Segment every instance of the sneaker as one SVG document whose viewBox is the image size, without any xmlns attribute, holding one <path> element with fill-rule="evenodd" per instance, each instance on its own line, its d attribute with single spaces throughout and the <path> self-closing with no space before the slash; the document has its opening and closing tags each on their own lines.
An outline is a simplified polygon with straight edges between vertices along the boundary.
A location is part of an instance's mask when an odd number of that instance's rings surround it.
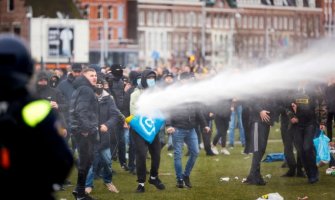
<svg viewBox="0 0 335 200">
<path fill-rule="evenodd" d="M 216 156 L 216 154 L 215 154 L 211 151 L 209 152 L 207 152 L 206 155 L 209 156 Z"/>
<path fill-rule="evenodd" d="M 220 152 L 222 154 L 226 155 L 230 155 L 230 153 L 226 148 L 222 148 Z"/>
<path fill-rule="evenodd" d="M 308 183 L 313 184 L 319 181 L 319 178 L 317 177 L 312 177 L 314 178 L 309 178 L 308 181 Z"/>
<path fill-rule="evenodd" d="M 171 145 L 169 145 L 167 150 L 169 151 L 173 151 L 174 149 L 175 148 Z"/>
<path fill-rule="evenodd" d="M 85 189 L 85 193 L 88 194 L 90 194 L 91 193 L 93 188 L 91 187 L 86 187 Z"/>
<path fill-rule="evenodd" d="M 80 197 L 78 196 L 77 195 L 76 200 L 95 200 L 95 199 L 87 194 L 85 194 L 85 195 Z"/>
<path fill-rule="evenodd" d="M 316 175 L 313 177 L 308 178 L 308 183 L 313 184 L 319 181 L 319 172 L 317 171 Z"/>
<path fill-rule="evenodd" d="M 204 149 L 204 144 L 202 143 L 200 143 L 199 147 L 200 149 Z"/>
<path fill-rule="evenodd" d="M 281 166 L 281 168 L 288 168 L 288 166 L 287 162 L 283 162 Z"/>
<path fill-rule="evenodd" d="M 153 179 L 150 177 L 148 182 L 156 187 L 156 188 L 160 190 L 164 190 L 165 188 L 165 186 L 157 176 L 155 179 Z"/>
<path fill-rule="evenodd" d="M 130 170 L 129 169 L 129 173 L 133 175 L 134 175 L 138 174 L 136 173 L 136 169 L 135 168 Z"/>
<path fill-rule="evenodd" d="M 136 193 L 144 193 L 145 191 L 144 185 L 143 187 L 141 184 L 138 184 L 138 186 L 136 190 Z"/>
<path fill-rule="evenodd" d="M 306 177 L 305 172 L 301 169 L 297 169 L 296 177 L 298 177 L 305 178 Z"/>
<path fill-rule="evenodd" d="M 243 183 L 249 185 L 253 185 L 264 186 L 266 185 L 266 181 L 265 183 L 264 179 L 261 178 L 257 180 L 247 178 Z"/>
<path fill-rule="evenodd" d="M 73 185 L 70 180 L 65 180 L 63 186 L 68 187 L 73 186 Z"/>
<path fill-rule="evenodd" d="M 126 171 L 130 170 L 129 169 L 126 164 L 124 164 L 120 167 Z"/>
<path fill-rule="evenodd" d="M 183 180 L 186 187 L 191 188 L 192 188 L 191 182 L 190 181 L 189 176 L 183 176 Z"/>
<path fill-rule="evenodd" d="M 230 144 L 228 145 L 229 149 L 234 149 L 234 145 L 232 144 Z"/>
<path fill-rule="evenodd" d="M 296 175 L 295 172 L 296 171 L 288 170 L 286 173 L 281 176 L 282 177 L 294 177 Z"/>
<path fill-rule="evenodd" d="M 214 154 L 216 155 L 220 154 L 219 153 L 216 146 L 212 145 L 211 149 Z"/>
<path fill-rule="evenodd" d="M 77 199 L 78 193 L 78 191 L 77 190 L 73 190 L 72 193 L 72 194 L 75 198 L 76 199 Z"/>
<path fill-rule="evenodd" d="M 181 179 L 177 180 L 177 182 L 176 187 L 179 188 L 184 188 L 184 183 L 182 179 Z"/>
<path fill-rule="evenodd" d="M 329 175 L 334 171 L 335 171 L 335 167 L 334 166 L 326 169 L 326 174 Z"/>
<path fill-rule="evenodd" d="M 105 184 L 107 188 L 110 192 L 119 193 L 118 189 L 117 189 L 113 183 L 109 183 Z"/>
</svg>

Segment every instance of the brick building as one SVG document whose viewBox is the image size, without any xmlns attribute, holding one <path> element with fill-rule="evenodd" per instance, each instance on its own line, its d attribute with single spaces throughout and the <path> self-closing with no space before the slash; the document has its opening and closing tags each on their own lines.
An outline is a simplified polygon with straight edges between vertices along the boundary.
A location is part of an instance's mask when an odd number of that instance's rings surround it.
<svg viewBox="0 0 335 200">
<path fill-rule="evenodd" d="M 29 11 L 28 7 L 25 6 L 25 1 L 23 0 L 0 0 L 0 33 L 5 32 L 11 32 L 16 34 L 28 40 L 29 36 L 29 25 L 28 27 L 29 19 Z"/>
<path fill-rule="evenodd" d="M 297 0 L 297 7 L 292 7 L 282 6 L 279 1 L 274 1 L 274 5 L 265 5 L 258 1 L 238 1 L 238 8 L 230 8 L 226 1 L 213 1 L 213 4 L 204 4 L 208 1 L 186 1 L 152 0 L 138 0 L 139 4 L 138 6 L 139 14 L 138 18 L 139 48 L 139 61 L 144 65 L 153 65 L 157 55 L 160 62 L 164 63 L 171 62 L 176 65 L 180 65 L 186 61 L 188 56 L 192 54 L 196 56 L 198 62 L 206 60 L 207 64 L 213 66 L 229 66 L 238 60 L 245 60 L 248 62 L 254 60 L 259 60 L 276 59 L 291 55 L 305 48 L 310 40 L 318 39 L 323 35 L 324 29 L 322 22 L 322 8 L 315 8 L 315 4 L 311 3 L 309 7 L 304 6 L 304 1 Z"/>
<path fill-rule="evenodd" d="M 128 39 L 127 26 L 128 15 L 127 8 L 127 0 L 79 0 L 75 1 L 81 12 L 84 18 L 89 19 L 90 33 L 90 42 L 89 46 L 90 50 L 90 63 L 109 64 L 117 63 L 124 64 L 135 64 L 137 61 L 137 46 L 135 45 L 133 40 Z"/>
</svg>

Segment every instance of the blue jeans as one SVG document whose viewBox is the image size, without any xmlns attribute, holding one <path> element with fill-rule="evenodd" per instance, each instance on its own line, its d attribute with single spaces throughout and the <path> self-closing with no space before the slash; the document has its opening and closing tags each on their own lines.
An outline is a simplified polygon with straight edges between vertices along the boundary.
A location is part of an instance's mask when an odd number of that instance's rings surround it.
<svg viewBox="0 0 335 200">
<path fill-rule="evenodd" d="M 235 110 L 231 112 L 231 115 L 229 125 L 229 132 L 228 130 L 229 136 L 229 144 L 230 146 L 234 146 L 234 138 L 235 122 L 236 116 L 238 121 L 237 121 L 240 134 L 240 140 L 242 145 L 244 146 L 245 144 L 245 133 L 242 121 L 242 105 L 240 105 L 236 107 Z"/>
<path fill-rule="evenodd" d="M 85 186 L 88 187 L 93 187 L 93 181 L 95 176 L 100 174 L 101 169 L 102 171 L 102 178 L 105 184 L 113 182 L 112 181 L 112 167 L 111 169 L 112 164 L 111 153 L 109 148 L 108 148 L 99 152 L 97 151 L 96 150 L 95 155 L 93 163 L 89 170 L 86 180 L 86 182 Z"/>
<path fill-rule="evenodd" d="M 176 175 L 177 180 L 183 179 L 183 175 L 186 176 L 190 176 L 191 171 L 194 166 L 195 163 L 199 153 L 198 142 L 198 138 L 196 133 L 194 129 L 191 129 L 187 130 L 175 128 L 175 132 L 172 136 L 173 143 L 174 149 L 174 164 Z M 182 165 L 182 153 L 184 142 L 188 145 L 189 155 L 187 163 L 185 167 L 185 170 L 183 174 L 182 170 L 183 172 Z"/>
</svg>

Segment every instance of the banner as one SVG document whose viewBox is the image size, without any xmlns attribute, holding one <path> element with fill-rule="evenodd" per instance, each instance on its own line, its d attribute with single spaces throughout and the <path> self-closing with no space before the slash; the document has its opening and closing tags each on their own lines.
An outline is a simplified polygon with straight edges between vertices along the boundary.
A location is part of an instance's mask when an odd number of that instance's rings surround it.
<svg viewBox="0 0 335 200">
<path fill-rule="evenodd" d="M 48 32 L 48 54 L 49 56 L 70 57 L 72 56 L 74 48 L 74 29 L 71 27 L 49 27 Z"/>
</svg>

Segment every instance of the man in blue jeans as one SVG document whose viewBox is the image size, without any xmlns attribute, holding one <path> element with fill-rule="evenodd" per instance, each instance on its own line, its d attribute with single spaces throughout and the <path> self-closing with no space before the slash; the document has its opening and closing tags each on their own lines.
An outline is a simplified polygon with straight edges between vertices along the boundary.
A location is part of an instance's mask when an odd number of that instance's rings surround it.
<svg viewBox="0 0 335 200">
<path fill-rule="evenodd" d="M 240 134 L 240 140 L 243 148 L 245 145 L 245 132 L 242 120 L 242 106 L 241 102 L 233 98 L 231 108 L 231 113 L 229 127 L 229 132 L 228 130 L 229 136 L 229 147 L 234 147 L 235 123 L 237 117 L 237 121 Z"/>
<path fill-rule="evenodd" d="M 200 125 L 206 133 L 210 133 L 210 127 L 208 127 L 207 121 L 204 113 L 201 108 L 202 105 L 198 103 L 186 103 L 176 107 L 171 113 L 170 118 L 166 120 L 166 129 L 167 133 L 172 135 L 172 139 L 174 148 L 174 164 L 176 175 L 178 188 L 183 188 L 185 183 L 185 187 L 191 188 L 192 186 L 189 177 L 192 170 L 196 161 L 198 154 L 199 154 L 198 139 L 195 129 L 200 122 Z M 188 145 L 189 157 L 183 173 L 182 167 L 182 151 L 184 142 Z M 193 77 L 189 74 L 184 73 L 180 76 L 184 79 L 181 80 L 182 84 L 186 83 Z"/>
<path fill-rule="evenodd" d="M 170 120 L 167 123 L 167 133 L 172 135 L 172 139 L 174 148 L 174 164 L 176 175 L 178 188 L 183 188 L 185 183 L 185 187 L 191 188 L 192 186 L 189 177 L 196 160 L 199 153 L 198 142 L 198 138 L 194 128 L 198 125 L 195 119 L 199 119 L 200 124 L 203 128 L 206 133 L 210 133 L 210 128 L 208 127 L 206 119 L 203 112 L 202 113 L 198 104 L 185 104 L 181 105 L 177 112 L 172 115 Z M 188 145 L 189 157 L 183 173 L 182 167 L 182 153 L 184 142 Z"/>
</svg>

